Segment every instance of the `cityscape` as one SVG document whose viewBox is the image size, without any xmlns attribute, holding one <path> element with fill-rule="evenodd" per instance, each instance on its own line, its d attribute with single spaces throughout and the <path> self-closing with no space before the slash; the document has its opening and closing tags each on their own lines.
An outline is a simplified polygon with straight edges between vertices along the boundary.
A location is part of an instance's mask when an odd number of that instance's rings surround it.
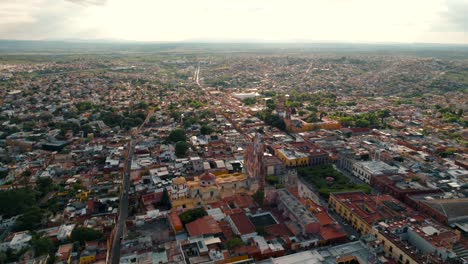
<svg viewBox="0 0 468 264">
<path fill-rule="evenodd" d="M 466 12 L 468 5 L 456 0 L 445 2 L 445 10 L 432 1 L 423 2 L 424 7 L 399 1 L 377 5 L 367 1 L 300 1 L 288 4 L 281 1 L 206 1 L 164 4 L 157 1 L 128 2 L 116 0 L 27 0 L 23 3 L 7 0 L 0 4 L 0 88 L 0 263 L 37 264 L 335 264 L 467 264 L 468 256 L 468 48 Z M 315 10 L 309 24 L 292 24 L 305 21 L 303 15 Z M 315 28 L 316 22 L 328 22 L 320 29 Z M 392 18 L 394 10 L 403 10 Z"/>
</svg>

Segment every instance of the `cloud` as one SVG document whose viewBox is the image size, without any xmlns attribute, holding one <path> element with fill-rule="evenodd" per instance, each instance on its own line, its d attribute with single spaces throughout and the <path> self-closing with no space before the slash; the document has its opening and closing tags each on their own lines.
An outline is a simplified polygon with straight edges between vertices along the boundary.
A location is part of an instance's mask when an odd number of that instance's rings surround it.
<svg viewBox="0 0 468 264">
<path fill-rule="evenodd" d="M 80 21 L 89 7 L 76 5 L 67 1 L 59 0 L 37 0 L 7 1 L 1 0 L 0 7 L 0 35 L 0 39 L 30 39 L 34 40 L 41 39 L 89 38 L 93 38 L 95 34 L 100 34 L 97 29 L 89 25 L 83 26 L 83 21 Z"/>
<path fill-rule="evenodd" d="M 84 6 L 104 6 L 107 2 L 107 0 L 64 0 L 75 4 L 78 4 Z"/>
<path fill-rule="evenodd" d="M 440 12 L 440 19 L 433 24 L 432 31 L 437 32 L 468 32 L 468 1 L 462 0 L 445 0 L 445 10 Z"/>
<path fill-rule="evenodd" d="M 0 0 L 0 39 L 76 39 L 80 38 L 95 39 L 119 39 L 149 41 L 175 41 L 187 39 L 238 39 L 281 40 L 285 41 L 299 39 L 310 41 L 326 40 L 330 41 L 425 42 L 468 43 L 468 2 L 464 0 L 292 0 L 169 0 Z"/>
</svg>

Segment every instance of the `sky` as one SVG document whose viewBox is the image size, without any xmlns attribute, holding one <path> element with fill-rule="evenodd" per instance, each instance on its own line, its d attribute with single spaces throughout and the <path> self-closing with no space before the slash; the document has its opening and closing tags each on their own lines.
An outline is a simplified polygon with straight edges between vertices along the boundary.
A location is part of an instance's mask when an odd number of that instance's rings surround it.
<svg viewBox="0 0 468 264">
<path fill-rule="evenodd" d="M 98 40 L 163 41 L 217 41 L 316 42 L 328 41 L 337 42 L 388 42 L 411 43 L 445 43 L 468 44 L 468 0 L 228 0 L 0 0 L 0 39 L 37 40 L 58 40 L 75 39 Z"/>
</svg>

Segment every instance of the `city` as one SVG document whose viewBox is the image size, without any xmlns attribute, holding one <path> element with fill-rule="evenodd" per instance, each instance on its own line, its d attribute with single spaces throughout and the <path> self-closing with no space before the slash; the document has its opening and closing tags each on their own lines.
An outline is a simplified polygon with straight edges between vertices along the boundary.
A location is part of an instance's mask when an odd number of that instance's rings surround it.
<svg viewBox="0 0 468 264">
<path fill-rule="evenodd" d="M 468 264 L 468 0 L 171 0 L 0 0 L 0 264 Z"/>
<path fill-rule="evenodd" d="M 2 53 L 0 75 L 0 263 L 404 263 L 466 263 L 468 259 L 468 199 L 467 111 L 468 61 L 429 57 L 416 55 L 333 54 L 286 49 L 279 53 L 269 49 L 235 53 L 208 47 L 202 52 L 190 47 L 177 47 L 164 53 L 73 54 L 50 57 L 32 54 L 25 56 Z"/>
</svg>

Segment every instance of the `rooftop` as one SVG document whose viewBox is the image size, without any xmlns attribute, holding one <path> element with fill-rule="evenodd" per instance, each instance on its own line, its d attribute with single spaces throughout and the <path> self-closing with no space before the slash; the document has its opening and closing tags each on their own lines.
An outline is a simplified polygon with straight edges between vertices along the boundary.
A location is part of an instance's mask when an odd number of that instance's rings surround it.
<svg viewBox="0 0 468 264">
<path fill-rule="evenodd" d="M 212 216 L 208 215 L 194 221 L 187 224 L 186 223 L 186 228 L 190 236 L 199 236 L 215 234 L 222 233 L 222 231 L 216 220 L 212 217 Z"/>
</svg>

